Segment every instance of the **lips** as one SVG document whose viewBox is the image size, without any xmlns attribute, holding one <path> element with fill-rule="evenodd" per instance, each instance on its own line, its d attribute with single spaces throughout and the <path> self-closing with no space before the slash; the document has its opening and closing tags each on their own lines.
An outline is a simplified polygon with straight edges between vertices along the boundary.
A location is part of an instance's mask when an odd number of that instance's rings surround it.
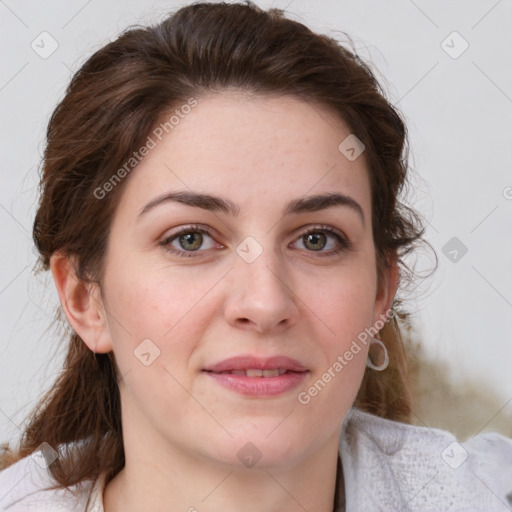
<svg viewBox="0 0 512 512">
<path fill-rule="evenodd" d="M 297 372 L 299 373 L 309 371 L 296 360 L 286 356 L 277 356 L 266 358 L 260 358 L 252 356 L 239 356 L 224 360 L 204 369 L 206 371 L 217 373 L 229 373 L 251 377 L 275 377 L 290 372 Z"/>
<path fill-rule="evenodd" d="M 265 358 L 259 358 L 251 356 L 241 356 L 225 360 L 204 369 L 203 372 L 215 382 L 225 388 L 240 395 L 255 398 L 271 398 L 283 395 L 302 384 L 310 371 L 294 359 L 284 356 Z"/>
<path fill-rule="evenodd" d="M 277 377 L 286 373 L 290 371 L 290 370 L 279 368 L 281 369 L 264 370 L 253 368 L 249 369 L 232 370 L 221 372 L 216 372 L 214 373 L 228 374 L 239 375 L 243 375 L 249 377 L 261 377 L 266 378 L 273 377 Z"/>
</svg>

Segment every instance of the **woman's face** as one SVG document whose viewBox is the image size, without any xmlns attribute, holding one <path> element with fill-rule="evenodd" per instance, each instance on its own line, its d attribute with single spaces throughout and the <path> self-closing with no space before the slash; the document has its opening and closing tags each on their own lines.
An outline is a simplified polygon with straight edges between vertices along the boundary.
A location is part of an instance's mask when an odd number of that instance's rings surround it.
<svg viewBox="0 0 512 512">
<path fill-rule="evenodd" d="M 148 446 L 176 448 L 193 456 L 239 466 L 247 454 L 259 458 L 260 468 L 296 463 L 338 435 L 341 422 L 355 399 L 365 368 L 367 346 L 358 342 L 361 349 L 357 354 L 353 342 L 385 312 L 394 294 L 393 285 L 378 290 L 375 254 L 372 236 L 370 186 L 364 156 L 348 159 L 338 148 L 351 131 L 328 111 L 289 97 L 254 97 L 228 92 L 202 98 L 140 163 L 127 180 L 112 223 L 104 269 L 103 296 L 108 322 L 107 334 L 119 368 L 124 430 Z M 337 202 L 322 200 L 321 196 L 340 194 Z M 352 348 L 352 359 L 343 357 Z"/>
</svg>

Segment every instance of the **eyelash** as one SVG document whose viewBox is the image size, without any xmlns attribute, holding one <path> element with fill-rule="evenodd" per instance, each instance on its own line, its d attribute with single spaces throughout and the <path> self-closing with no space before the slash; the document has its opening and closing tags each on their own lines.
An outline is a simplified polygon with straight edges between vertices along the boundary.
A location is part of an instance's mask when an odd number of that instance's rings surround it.
<svg viewBox="0 0 512 512">
<path fill-rule="evenodd" d="M 213 233 L 211 229 L 206 226 L 196 225 L 191 225 L 183 228 L 171 235 L 164 238 L 159 244 L 168 251 L 179 257 L 198 257 L 195 253 L 205 252 L 200 250 L 192 251 L 184 251 L 171 246 L 170 243 L 179 237 L 185 234 L 196 233 L 206 234 L 213 239 Z M 343 252 L 353 250 L 353 245 L 351 241 L 332 227 L 327 225 L 317 225 L 301 233 L 296 240 L 307 235 L 315 233 L 326 233 L 332 236 L 337 240 L 341 247 L 326 253 L 317 252 L 319 257 L 327 257 L 337 255 Z M 314 253 L 316 251 L 306 251 Z"/>
</svg>

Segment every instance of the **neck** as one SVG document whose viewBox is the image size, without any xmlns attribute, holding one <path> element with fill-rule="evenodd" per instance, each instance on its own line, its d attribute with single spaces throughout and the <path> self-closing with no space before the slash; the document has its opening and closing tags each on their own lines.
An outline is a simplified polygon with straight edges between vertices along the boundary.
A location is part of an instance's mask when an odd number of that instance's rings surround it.
<svg viewBox="0 0 512 512">
<path fill-rule="evenodd" d="M 153 510 L 159 512 L 237 512 L 241 510 L 252 512 L 264 510 L 287 512 L 309 510 L 317 512 L 333 512 L 338 464 L 338 434 L 333 435 L 324 445 L 294 466 L 257 468 L 243 471 L 231 466 L 216 463 L 173 448 L 162 450 L 144 441 L 142 436 L 134 436 L 129 430 L 124 432 L 125 455 L 126 465 L 106 486 L 103 497 L 105 512 L 133 512 L 143 510 Z"/>
</svg>

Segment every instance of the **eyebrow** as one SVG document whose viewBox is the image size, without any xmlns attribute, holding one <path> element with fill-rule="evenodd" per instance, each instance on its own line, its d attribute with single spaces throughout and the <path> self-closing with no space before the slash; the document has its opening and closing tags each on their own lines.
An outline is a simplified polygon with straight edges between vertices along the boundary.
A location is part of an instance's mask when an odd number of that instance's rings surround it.
<svg viewBox="0 0 512 512">
<path fill-rule="evenodd" d="M 189 191 L 173 191 L 159 196 L 152 200 L 144 206 L 138 216 L 138 219 L 159 205 L 170 202 L 176 202 L 214 212 L 220 212 L 234 216 L 238 216 L 240 212 L 240 206 L 228 199 L 212 195 Z M 299 198 L 291 201 L 287 204 L 283 210 L 283 216 L 308 212 L 315 212 L 334 207 L 341 206 L 347 207 L 351 209 L 359 215 L 364 226 L 365 218 L 363 210 L 359 203 L 349 196 L 339 193 L 327 193 Z"/>
</svg>

